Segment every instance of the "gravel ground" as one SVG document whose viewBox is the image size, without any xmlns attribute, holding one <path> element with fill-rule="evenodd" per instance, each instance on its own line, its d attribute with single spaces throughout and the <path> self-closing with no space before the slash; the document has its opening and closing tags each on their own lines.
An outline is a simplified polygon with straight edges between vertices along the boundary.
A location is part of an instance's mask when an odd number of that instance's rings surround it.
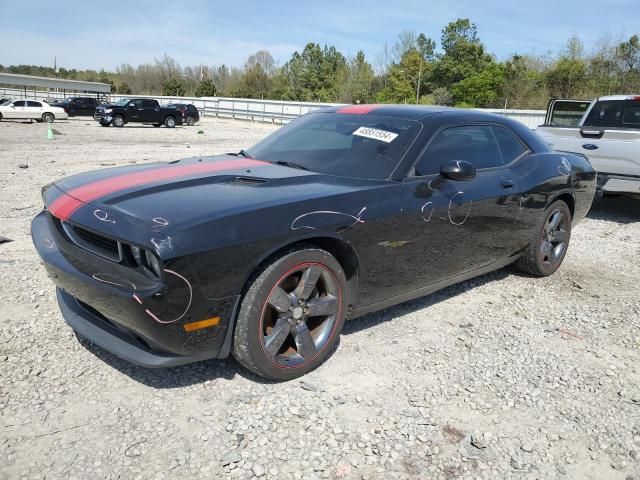
<svg viewBox="0 0 640 480">
<path fill-rule="evenodd" d="M 338 351 L 325 365 L 298 381 L 282 384 L 266 382 L 245 372 L 234 360 L 206 362 L 168 370 L 148 370 L 129 365 L 74 335 L 58 313 L 52 285 L 47 278 L 29 238 L 29 222 L 41 207 L 40 187 L 61 176 L 106 166 L 233 151 L 250 144 L 276 128 L 269 125 L 209 120 L 194 128 L 156 129 L 151 127 L 101 128 L 91 121 L 55 122 L 56 140 L 46 141 L 46 125 L 0 121 L 0 234 L 15 241 L 0 245 L 0 478 L 136 479 L 235 478 L 310 479 L 314 478 L 555 479 L 640 479 L 640 201 L 621 198 L 597 203 L 586 221 L 576 227 L 564 266 L 551 278 L 533 279 L 507 269 L 466 282 L 430 296 L 347 323 Z"/>
</svg>

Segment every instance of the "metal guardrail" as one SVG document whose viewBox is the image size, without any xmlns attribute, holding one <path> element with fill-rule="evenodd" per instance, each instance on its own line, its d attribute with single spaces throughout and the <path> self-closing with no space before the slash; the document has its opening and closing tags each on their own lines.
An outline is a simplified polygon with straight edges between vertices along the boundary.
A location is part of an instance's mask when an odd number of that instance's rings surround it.
<svg viewBox="0 0 640 480">
<path fill-rule="evenodd" d="M 216 97 L 191 97 L 111 94 L 109 100 L 114 101 L 124 98 L 154 98 L 162 104 L 175 103 L 193 103 L 203 117 L 211 117 L 237 119 L 282 124 L 286 123 L 302 115 L 321 108 L 340 105 L 335 103 L 294 102 L 286 101 Z M 544 122 L 546 112 L 542 110 L 486 109 L 476 109 L 478 110 L 503 115 L 521 122 L 533 129 Z M 0 88 L 0 97 L 20 98 L 24 94 L 21 90 Z M 40 91 L 33 96 L 45 101 L 60 95 L 52 92 Z"/>
</svg>

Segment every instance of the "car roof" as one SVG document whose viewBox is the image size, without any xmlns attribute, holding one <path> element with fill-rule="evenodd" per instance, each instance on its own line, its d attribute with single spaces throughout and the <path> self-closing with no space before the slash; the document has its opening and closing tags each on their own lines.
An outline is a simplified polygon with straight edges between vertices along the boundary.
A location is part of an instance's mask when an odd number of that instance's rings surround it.
<svg viewBox="0 0 640 480">
<path fill-rule="evenodd" d="M 477 121 L 505 123 L 506 116 L 490 113 L 468 108 L 458 108 L 442 106 L 418 105 L 371 104 L 364 105 L 345 105 L 316 110 L 313 112 L 333 113 L 359 115 L 371 115 L 386 116 L 416 121 L 431 118 L 439 118 L 446 117 L 450 121 Z"/>
<path fill-rule="evenodd" d="M 600 101 L 614 101 L 635 100 L 640 100 L 640 95 L 635 95 L 632 94 L 628 95 L 612 95 L 599 97 L 595 100 Z"/>
</svg>

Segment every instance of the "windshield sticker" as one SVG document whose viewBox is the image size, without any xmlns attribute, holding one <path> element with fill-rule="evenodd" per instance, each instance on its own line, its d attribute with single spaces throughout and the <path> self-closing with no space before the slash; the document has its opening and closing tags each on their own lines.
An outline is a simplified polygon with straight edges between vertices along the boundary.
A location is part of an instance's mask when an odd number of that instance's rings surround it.
<svg viewBox="0 0 640 480">
<path fill-rule="evenodd" d="M 398 137 L 397 133 L 390 132 L 373 128 L 365 127 L 361 127 L 353 132 L 353 135 L 381 141 L 386 143 L 390 143 Z"/>
</svg>

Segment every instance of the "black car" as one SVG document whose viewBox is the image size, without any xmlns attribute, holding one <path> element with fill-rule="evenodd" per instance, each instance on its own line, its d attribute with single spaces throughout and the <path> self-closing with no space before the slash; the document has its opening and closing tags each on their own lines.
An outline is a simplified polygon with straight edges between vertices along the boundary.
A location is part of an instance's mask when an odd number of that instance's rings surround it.
<svg viewBox="0 0 640 480">
<path fill-rule="evenodd" d="M 406 301 L 513 263 L 530 275 L 552 275 L 564 260 L 573 226 L 587 214 L 594 196 L 596 174 L 584 156 L 556 152 L 523 124 L 501 116 L 467 110 L 418 107 L 361 105 L 326 109 L 300 117 L 241 153 L 94 171 L 61 179 L 43 189 L 45 208 L 31 223 L 34 244 L 57 288 L 59 305 L 67 322 L 83 337 L 131 362 L 150 367 L 162 367 L 233 355 L 250 370 L 272 379 L 292 379 L 319 366 L 333 352 L 345 320 Z"/>
<path fill-rule="evenodd" d="M 153 125 L 155 127 L 159 127 L 163 125 L 168 128 L 173 128 L 177 125 L 182 125 L 183 121 L 182 114 L 174 108 L 170 108 L 165 106 L 160 106 L 156 100 L 144 98 L 136 98 L 134 99 L 123 99 L 111 104 L 103 104 L 95 108 L 94 118 L 101 126 L 106 127 L 112 125 L 116 127 L 122 127 L 128 123 L 140 123 Z"/>
<path fill-rule="evenodd" d="M 197 108 L 192 104 L 177 104 L 167 104 L 166 107 L 174 108 L 181 112 L 183 117 L 183 121 L 186 125 L 190 126 L 194 126 L 200 119 L 199 112 Z"/>
<path fill-rule="evenodd" d="M 98 99 L 91 97 L 69 97 L 62 101 L 51 103 L 52 106 L 63 108 L 70 117 L 75 116 L 93 116 L 96 108 L 99 104 Z"/>
</svg>

